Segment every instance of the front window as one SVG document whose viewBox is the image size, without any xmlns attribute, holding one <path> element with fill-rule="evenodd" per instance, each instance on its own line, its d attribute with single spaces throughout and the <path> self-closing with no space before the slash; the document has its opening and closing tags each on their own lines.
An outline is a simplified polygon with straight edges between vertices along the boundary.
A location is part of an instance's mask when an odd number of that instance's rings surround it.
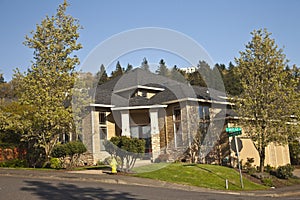
<svg viewBox="0 0 300 200">
<path fill-rule="evenodd" d="M 100 149 L 101 151 L 105 151 L 105 148 L 104 143 L 107 139 L 107 133 L 106 112 L 99 112 L 99 126 L 100 142 Z"/>
<path fill-rule="evenodd" d="M 173 113 L 174 127 L 174 131 L 175 147 L 177 147 L 182 146 L 183 144 L 181 122 L 181 112 L 180 107 L 175 107 Z"/>
</svg>

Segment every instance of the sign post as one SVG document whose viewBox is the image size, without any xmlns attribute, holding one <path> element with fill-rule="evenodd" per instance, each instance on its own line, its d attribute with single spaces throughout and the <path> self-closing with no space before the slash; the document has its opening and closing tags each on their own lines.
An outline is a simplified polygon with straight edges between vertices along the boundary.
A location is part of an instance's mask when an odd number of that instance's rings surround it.
<svg viewBox="0 0 300 200">
<path fill-rule="evenodd" d="M 236 135 L 241 135 L 242 133 L 242 129 L 239 127 L 229 127 L 231 128 L 226 128 L 226 132 L 227 132 L 229 137 L 233 137 L 233 140 L 234 138 L 236 148 L 238 165 L 240 177 L 241 188 L 244 188 L 243 180 L 242 177 L 241 166 L 239 158 L 239 149 Z"/>
</svg>

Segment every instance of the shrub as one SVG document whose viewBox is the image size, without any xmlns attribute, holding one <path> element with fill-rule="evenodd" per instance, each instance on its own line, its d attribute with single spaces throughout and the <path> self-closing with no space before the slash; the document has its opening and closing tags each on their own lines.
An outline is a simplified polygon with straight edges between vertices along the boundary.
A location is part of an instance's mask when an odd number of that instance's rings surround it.
<svg viewBox="0 0 300 200">
<path fill-rule="evenodd" d="M 271 178 L 265 178 L 261 179 L 261 182 L 266 186 L 270 187 L 274 187 L 275 186 Z"/>
<path fill-rule="evenodd" d="M 55 158 L 51 158 L 50 161 L 50 168 L 55 169 L 61 169 L 62 168 L 62 164 L 60 160 L 61 159 Z"/>
<path fill-rule="evenodd" d="M 110 157 L 106 157 L 103 162 L 105 165 L 110 165 L 110 164 L 112 160 L 113 156 L 108 156 Z M 116 158 L 117 164 L 119 166 L 123 165 L 122 164 L 121 158 L 119 157 Z"/>
<path fill-rule="evenodd" d="M 120 157 L 121 161 L 120 169 L 124 171 L 130 171 L 133 167 L 135 165 L 136 159 L 140 157 L 144 154 L 145 150 L 145 140 L 136 138 L 131 138 L 124 136 L 120 136 L 118 137 L 113 137 L 109 140 L 111 141 L 106 141 L 104 144 L 106 151 L 112 155 L 110 156 Z"/>
<path fill-rule="evenodd" d="M 279 178 L 283 179 L 287 179 L 293 176 L 293 172 L 294 168 L 292 165 L 289 164 L 284 166 L 279 166 L 276 171 L 276 176 Z"/>
<path fill-rule="evenodd" d="M 265 169 L 264 167 L 265 172 L 270 173 L 271 175 L 271 173 L 274 169 L 275 168 L 269 165 L 267 165 L 266 167 L 265 165 Z"/>
<path fill-rule="evenodd" d="M 10 160 L 3 162 L 0 163 L 0 167 L 16 168 L 23 168 L 28 166 L 26 161 L 24 160 L 16 159 L 12 159 L 14 160 Z"/>
<path fill-rule="evenodd" d="M 72 141 L 65 144 L 59 144 L 54 147 L 51 155 L 55 158 L 59 158 L 64 161 L 67 156 L 70 156 L 70 161 L 68 164 L 64 162 L 64 163 L 67 167 L 68 168 L 73 168 L 76 164 L 80 155 L 87 151 L 87 150 L 83 143 L 79 141 Z"/>
</svg>

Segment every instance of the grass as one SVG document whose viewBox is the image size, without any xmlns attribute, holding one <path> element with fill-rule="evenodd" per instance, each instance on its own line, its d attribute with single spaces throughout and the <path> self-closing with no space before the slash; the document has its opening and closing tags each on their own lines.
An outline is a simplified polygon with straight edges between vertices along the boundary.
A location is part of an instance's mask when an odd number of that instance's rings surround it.
<svg viewBox="0 0 300 200">
<path fill-rule="evenodd" d="M 138 173 L 134 175 L 138 177 L 147 178 L 188 185 L 221 190 L 225 190 L 225 180 L 228 179 L 228 190 L 258 190 L 267 189 L 268 187 L 252 182 L 248 178 L 243 178 L 244 189 L 241 188 L 240 179 L 239 173 L 234 169 L 226 167 L 214 165 L 198 164 L 171 164 L 163 166 L 160 162 L 159 164 L 154 164 L 133 169 Z"/>
</svg>

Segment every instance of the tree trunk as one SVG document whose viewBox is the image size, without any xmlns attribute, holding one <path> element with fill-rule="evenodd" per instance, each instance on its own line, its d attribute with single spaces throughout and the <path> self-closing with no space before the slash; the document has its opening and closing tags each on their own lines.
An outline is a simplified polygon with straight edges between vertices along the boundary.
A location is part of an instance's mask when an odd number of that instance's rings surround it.
<svg viewBox="0 0 300 200">
<path fill-rule="evenodd" d="M 263 146 L 260 150 L 259 154 L 260 156 L 260 167 L 259 165 L 260 172 L 264 172 L 264 168 L 265 154 L 265 149 Z"/>
</svg>

